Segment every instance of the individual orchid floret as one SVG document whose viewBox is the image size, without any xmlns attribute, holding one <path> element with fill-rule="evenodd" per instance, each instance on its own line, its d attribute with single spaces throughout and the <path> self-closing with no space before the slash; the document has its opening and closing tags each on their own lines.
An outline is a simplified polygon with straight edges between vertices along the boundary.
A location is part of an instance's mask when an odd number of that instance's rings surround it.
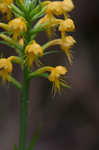
<svg viewBox="0 0 99 150">
<path fill-rule="evenodd" d="M 75 25 L 73 21 L 74 20 L 67 18 L 69 19 L 63 20 L 62 20 L 59 26 L 59 31 L 64 32 L 69 32 L 74 30 L 75 29 Z"/>
<path fill-rule="evenodd" d="M 62 9 L 63 9 L 65 13 L 72 11 L 74 9 L 74 5 L 72 0 L 64 0 L 63 2 Z"/>
<path fill-rule="evenodd" d="M 37 24 L 39 25 L 40 24 L 45 24 L 46 23 L 45 29 L 46 27 L 47 34 L 49 38 L 52 36 L 52 28 L 54 28 L 60 24 L 61 23 L 61 19 L 57 19 L 51 14 L 46 14 L 44 17 L 39 20 Z"/>
<path fill-rule="evenodd" d="M 0 61 L 0 77 L 2 77 L 3 81 L 7 81 L 5 80 L 9 81 L 9 76 L 12 72 L 13 68 L 11 61 L 9 58 L 1 58 Z"/>
<path fill-rule="evenodd" d="M 7 81 L 6 80 L 10 82 L 11 82 L 11 76 L 10 76 L 13 70 L 13 64 L 11 63 L 23 64 L 23 61 L 20 57 L 16 56 L 11 56 L 7 58 L 0 58 L 0 77 L 2 77 L 3 81 Z"/>
<path fill-rule="evenodd" d="M 22 33 L 26 32 L 27 30 L 27 24 L 24 18 L 22 17 L 18 17 L 20 18 L 16 18 L 8 22 L 8 24 L 2 23 L 0 23 L 0 27 L 6 30 L 12 34 L 13 34 L 13 39 L 15 40 L 19 39 L 17 38 L 20 37 Z"/>
<path fill-rule="evenodd" d="M 43 67 L 39 69 L 32 73 L 30 73 L 29 78 L 30 79 L 35 76 L 42 76 L 43 74 L 44 73 L 49 72 L 49 75 L 48 73 L 47 77 L 49 80 L 50 81 L 53 83 L 53 91 L 55 95 L 57 91 L 60 92 L 61 91 L 61 87 L 60 87 L 62 83 L 65 84 L 63 81 L 65 80 L 62 80 L 61 76 L 65 75 L 67 72 L 67 68 L 63 66 L 58 66 L 54 67 L 48 66 L 44 66 L 46 67 Z"/>
<path fill-rule="evenodd" d="M 61 19 L 57 19 L 51 14 L 46 14 L 44 17 L 39 20 L 37 24 L 40 25 L 38 24 L 43 24 L 47 23 L 46 26 L 47 27 L 52 27 L 58 25 L 61 21 Z"/>
<path fill-rule="evenodd" d="M 6 14 L 7 21 L 8 20 L 10 20 L 11 16 L 11 10 L 9 6 L 12 4 L 13 4 L 13 0 L 0 0 L 0 11 L 2 14 Z"/>
<path fill-rule="evenodd" d="M 26 46 L 25 51 L 26 56 L 28 56 L 28 66 L 31 67 L 34 61 L 38 60 L 38 56 L 39 57 L 43 56 L 43 50 L 41 46 L 35 41 L 33 39 L 32 43 Z"/>
<path fill-rule="evenodd" d="M 61 39 L 61 44 L 60 42 L 62 50 L 64 51 L 67 57 L 70 64 L 71 66 L 72 64 L 72 59 L 71 61 L 72 55 L 70 51 L 70 49 L 76 42 L 72 36 L 66 36 L 65 39 Z"/>
<path fill-rule="evenodd" d="M 8 31 L 11 32 L 12 32 L 13 36 L 13 37 L 16 41 L 18 38 L 22 33 L 27 31 L 27 27 L 25 19 L 22 17 L 18 17 L 20 18 L 16 18 L 12 20 L 8 23 Z"/>
<path fill-rule="evenodd" d="M 48 78 L 52 83 L 53 81 L 53 89 L 55 94 L 57 91 L 60 93 L 60 87 L 61 75 L 65 75 L 67 72 L 67 71 L 66 67 L 60 66 L 56 66 L 58 67 L 53 68 Z"/>
<path fill-rule="evenodd" d="M 57 16 L 66 14 L 71 11 L 74 7 L 74 5 L 72 1 L 73 0 L 65 0 L 63 1 L 59 1 L 47 3 L 49 4 L 46 6 L 48 6 L 46 10 L 46 13 L 50 14 L 50 13 Z"/>
<path fill-rule="evenodd" d="M 62 6 L 62 2 L 61 1 L 57 1 L 55 2 L 50 2 L 48 5 L 47 10 L 46 8 L 46 13 L 49 14 L 58 15 L 56 16 L 63 14 Z"/>
<path fill-rule="evenodd" d="M 11 74 L 13 70 L 13 64 L 11 63 L 23 64 L 23 60 L 19 57 L 17 56 L 11 56 L 7 58 L 0 58 L 0 78 L 1 76 L 4 82 L 7 80 L 9 82 L 14 82 L 10 80 L 13 78 L 11 76 Z"/>
<path fill-rule="evenodd" d="M 70 52 L 70 48 L 76 43 L 75 39 L 71 36 L 65 36 L 64 34 L 64 37 L 60 39 L 56 39 L 48 42 L 47 44 L 43 45 L 43 49 L 49 48 L 49 47 L 57 45 L 60 45 L 62 50 L 63 50 L 68 58 L 69 64 L 72 65 L 72 61 L 71 60 L 72 54 Z"/>
</svg>

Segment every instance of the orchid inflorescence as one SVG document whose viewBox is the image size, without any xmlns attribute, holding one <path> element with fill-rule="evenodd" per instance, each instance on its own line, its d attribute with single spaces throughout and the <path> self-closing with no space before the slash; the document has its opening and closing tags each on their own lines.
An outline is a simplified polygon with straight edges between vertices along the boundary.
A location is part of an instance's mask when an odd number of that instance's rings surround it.
<svg viewBox="0 0 99 150">
<path fill-rule="evenodd" d="M 9 0 L 0 0 L 0 12 L 5 16 L 8 21 L 8 23 L 6 24 L 1 22 L 0 24 L 0 28 L 4 29 L 6 32 L 4 33 L 0 32 L 0 38 L 4 40 L 0 42 L 6 41 L 4 43 L 16 49 L 18 55 L 16 60 L 16 56 L 13 56 L 13 59 L 7 58 L 1 58 L 0 61 L 0 69 L 1 67 L 0 75 L 3 79 L 11 82 L 11 80 L 9 80 L 9 76 L 11 76 L 11 73 L 13 69 L 13 67 L 12 63 L 19 63 L 22 65 L 20 66 L 27 65 L 29 73 L 29 76 L 31 76 L 31 69 L 33 65 L 39 58 L 39 57 L 43 57 L 44 55 L 45 50 L 50 47 L 56 45 L 60 45 L 61 48 L 65 53 L 68 59 L 70 65 L 72 65 L 72 61 L 71 59 L 72 55 L 70 51 L 70 49 L 73 45 L 75 42 L 74 38 L 72 36 L 66 35 L 66 32 L 74 31 L 75 27 L 73 20 L 68 17 L 68 14 L 74 7 L 72 0 L 56 1 L 52 2 L 50 1 L 40 2 L 42 1 L 28 0 L 15 0 L 17 1 Z M 61 75 L 65 75 L 67 73 L 67 69 L 65 66 L 53 67 L 49 70 L 49 65 L 43 72 L 44 73 L 49 71 L 51 73 L 49 74 L 48 75 L 48 79 L 53 82 L 54 87 L 56 92 L 56 88 L 59 92 L 60 90 L 60 84 L 59 80 Z M 61 38 L 51 40 L 43 45 L 41 45 L 36 41 L 35 40 L 36 35 L 37 36 L 38 32 L 45 30 L 50 35 L 53 27 L 58 27 L 58 29 L 61 34 Z M 32 26 L 33 22 L 37 19 L 39 19 L 33 27 Z M 64 19 L 59 19 L 59 15 L 63 15 Z M 39 75 L 43 74 L 42 73 L 42 72 L 40 74 L 40 69 L 38 69 Z M 38 74 L 36 69 L 36 75 Z M 21 59 L 21 63 L 20 63 L 20 59 Z M 26 62 L 28 63 L 23 63 Z"/>
<path fill-rule="evenodd" d="M 74 7 L 72 0 L 54 1 L 46 1 L 42 2 L 39 0 L 0 0 L 0 13 L 4 20 L 5 19 L 7 23 L 0 22 L 0 28 L 4 30 L 3 32 L 0 32 L 0 42 L 1 44 L 5 44 L 10 47 L 14 49 L 15 49 L 16 55 L 17 56 L 10 56 L 6 58 L 0 58 L 0 76 L 4 82 L 7 81 L 11 83 L 17 87 L 21 92 L 22 96 L 22 101 L 20 125 L 21 125 L 20 129 L 19 148 L 19 149 L 15 148 L 15 150 L 23 150 L 25 149 L 26 137 L 26 126 L 27 122 L 25 118 L 26 118 L 27 114 L 27 102 L 29 98 L 29 90 L 30 80 L 35 77 L 39 77 L 40 76 L 46 78 L 51 82 L 53 83 L 54 95 L 57 91 L 60 92 L 61 88 L 61 86 L 69 88 L 71 87 L 65 83 L 61 77 L 62 76 L 67 75 L 68 70 L 66 66 L 61 66 L 61 65 L 53 67 L 51 66 L 41 66 L 35 70 L 33 68 L 34 64 L 36 64 L 39 62 L 39 58 L 44 56 L 48 54 L 53 54 L 56 52 L 54 51 L 46 52 L 46 50 L 52 46 L 54 46 L 59 45 L 61 49 L 66 55 L 66 57 L 71 67 L 72 65 L 72 55 L 70 49 L 75 43 L 76 42 L 74 38 L 70 35 L 68 35 L 68 32 L 75 30 L 75 25 L 73 21 L 69 16 L 68 14 Z M 13 63 L 17 63 L 17 64 L 21 65 L 22 72 L 23 74 L 23 78 L 22 83 L 21 83 L 15 79 L 12 75 L 13 69 Z M 41 46 L 39 42 L 35 40 L 35 39 L 40 31 L 46 31 L 47 34 L 49 38 L 49 42 L 42 44 Z M 53 31 L 54 27 L 55 29 L 57 28 L 59 33 L 60 33 L 61 38 L 52 39 L 51 36 L 53 35 Z M 32 150 L 31 148 L 27 150 Z"/>
</svg>

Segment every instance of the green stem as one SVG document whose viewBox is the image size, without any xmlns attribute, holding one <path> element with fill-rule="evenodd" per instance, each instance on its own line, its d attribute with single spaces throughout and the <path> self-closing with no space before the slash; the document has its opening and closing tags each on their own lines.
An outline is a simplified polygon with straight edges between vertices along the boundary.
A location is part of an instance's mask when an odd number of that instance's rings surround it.
<svg viewBox="0 0 99 150">
<path fill-rule="evenodd" d="M 14 85 L 20 90 L 22 90 L 22 84 L 21 86 L 20 81 L 19 83 L 16 79 L 9 75 L 8 78 L 10 82 Z"/>
<path fill-rule="evenodd" d="M 23 77 L 23 86 L 21 98 L 20 109 L 20 130 L 19 134 L 20 132 L 19 139 L 19 150 L 25 150 L 26 146 L 26 141 L 27 131 L 27 127 L 28 113 L 28 107 L 29 93 L 29 87 L 30 83 L 28 79 L 27 80 L 28 72 L 27 68 L 24 68 Z"/>
</svg>

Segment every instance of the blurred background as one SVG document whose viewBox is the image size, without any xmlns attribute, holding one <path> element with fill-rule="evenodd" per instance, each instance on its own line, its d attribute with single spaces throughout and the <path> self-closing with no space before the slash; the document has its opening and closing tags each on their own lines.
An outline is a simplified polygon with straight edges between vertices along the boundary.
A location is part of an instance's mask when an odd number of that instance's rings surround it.
<svg viewBox="0 0 99 150">
<path fill-rule="evenodd" d="M 54 55 L 47 56 L 41 60 L 43 64 L 60 65 L 67 65 L 69 72 L 66 78 L 68 84 L 72 85 L 72 90 L 68 89 L 64 89 L 61 95 L 56 94 L 55 98 L 51 92 L 51 84 L 46 79 L 38 78 L 32 80 L 31 87 L 31 91 L 30 95 L 29 104 L 28 141 L 30 140 L 34 133 L 37 128 L 39 128 L 41 123 L 43 124 L 43 128 L 41 130 L 38 142 L 37 142 L 35 150 L 99 150 L 99 74 L 98 70 L 99 56 L 99 52 L 98 48 L 99 42 L 99 0 L 90 1 L 88 0 L 74 0 L 75 5 L 75 9 L 70 14 L 74 20 L 76 25 L 76 30 L 73 35 L 78 43 L 72 48 L 73 58 L 73 65 L 71 69 L 64 55 L 59 53 Z M 18 143 L 19 125 L 19 113 L 20 95 L 17 89 L 11 85 L 7 84 L 7 86 L 0 84 L 0 150 L 13 150 L 13 144 Z M 15 54 L 13 50 L 4 45 L 0 45 L 0 54 L 2 51 L 4 56 L 9 56 Z M 16 76 L 18 80 L 21 80 L 21 69 L 16 64 L 14 67 L 14 76 Z M 43 34 L 41 34 L 37 40 L 42 43 L 47 40 L 46 34 L 44 40 L 42 37 Z"/>
</svg>

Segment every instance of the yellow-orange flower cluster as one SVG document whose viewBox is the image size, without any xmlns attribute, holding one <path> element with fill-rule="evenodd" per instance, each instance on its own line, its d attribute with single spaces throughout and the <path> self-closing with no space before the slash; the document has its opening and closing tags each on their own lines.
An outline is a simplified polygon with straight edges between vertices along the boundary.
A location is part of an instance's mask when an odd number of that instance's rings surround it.
<svg viewBox="0 0 99 150">
<path fill-rule="evenodd" d="M 32 6 L 33 2 L 31 1 L 30 1 L 28 9 L 27 10 L 26 2 L 22 0 L 19 0 L 15 5 L 13 4 L 14 0 L 0 0 L 0 11 L 1 13 L 5 13 L 7 14 L 7 18 L 10 19 L 11 17 L 11 8 L 13 13 L 16 17 L 8 22 L 7 24 L 5 23 L 0 23 L 0 28 L 2 28 L 6 30 L 5 34 L 0 34 L 0 38 L 4 39 L 6 44 L 11 45 L 15 48 L 19 55 L 18 59 L 13 56 L 6 58 L 1 58 L 0 61 L 0 75 L 3 79 L 4 81 L 6 80 L 10 82 L 9 77 L 12 72 L 13 68 L 12 61 L 13 61 L 22 65 L 22 69 L 25 66 L 30 73 L 31 69 L 31 68 L 35 61 L 36 63 L 40 56 L 41 58 L 45 53 L 45 49 L 51 46 L 58 45 L 59 45 L 66 55 L 68 59 L 70 65 L 72 65 L 72 55 L 70 51 L 70 48 L 74 45 L 75 41 L 73 37 L 65 33 L 75 30 L 75 25 L 72 19 L 70 18 L 69 18 L 68 14 L 74 7 L 72 0 L 54 1 L 55 2 L 48 1 L 42 2 L 42 9 L 40 4 L 40 12 L 38 6 L 33 8 L 36 10 L 32 10 Z M 45 67 L 41 67 L 41 69 L 38 69 L 37 75 L 46 72 L 50 72 L 47 77 L 53 84 L 54 92 L 59 91 L 60 93 L 60 87 L 62 80 L 61 81 L 61 76 L 65 75 L 67 72 L 67 68 L 64 66 L 58 66 L 54 67 L 46 66 Z M 51 40 L 47 43 L 41 46 L 38 42 L 34 39 L 38 32 L 43 30 L 41 29 L 45 28 L 46 31 L 47 29 L 48 34 L 51 35 L 52 28 L 58 29 L 58 30 L 61 34 L 61 38 Z M 36 24 L 33 29 L 32 21 L 39 18 L 39 16 L 43 16 Z M 60 19 L 59 16 L 63 15 L 63 19 Z M 31 12 L 29 13 L 29 8 Z M 34 14 L 37 12 L 39 14 Z M 43 12 L 43 14 L 40 13 Z M 22 61 L 19 60 L 21 59 Z"/>
<path fill-rule="evenodd" d="M 68 12 L 69 12 L 74 8 L 74 4 L 73 4 L 72 0 L 66 0 L 62 1 L 58 1 L 52 2 L 49 1 L 42 3 L 47 5 L 46 14 L 43 18 L 42 17 L 38 23 L 40 24 L 48 22 L 47 26 L 47 30 L 50 31 L 52 30 L 49 30 L 53 27 L 58 26 L 58 29 L 61 33 L 61 38 L 59 41 L 58 39 L 59 43 L 57 41 L 57 45 L 58 44 L 60 44 L 60 45 L 62 49 L 65 53 L 68 58 L 68 60 L 71 66 L 72 64 L 71 56 L 72 56 L 69 49 L 71 48 L 76 41 L 75 41 L 73 37 L 69 36 L 66 36 L 66 32 L 70 32 L 74 30 L 75 28 L 75 26 L 73 20 L 68 17 Z M 64 20 L 62 19 L 57 18 L 57 16 L 60 16 L 58 15 L 62 15 L 64 16 Z M 52 45 L 49 46 L 55 45 L 56 41 L 55 39 L 52 43 Z M 55 40 L 55 44 L 54 42 Z"/>
</svg>

